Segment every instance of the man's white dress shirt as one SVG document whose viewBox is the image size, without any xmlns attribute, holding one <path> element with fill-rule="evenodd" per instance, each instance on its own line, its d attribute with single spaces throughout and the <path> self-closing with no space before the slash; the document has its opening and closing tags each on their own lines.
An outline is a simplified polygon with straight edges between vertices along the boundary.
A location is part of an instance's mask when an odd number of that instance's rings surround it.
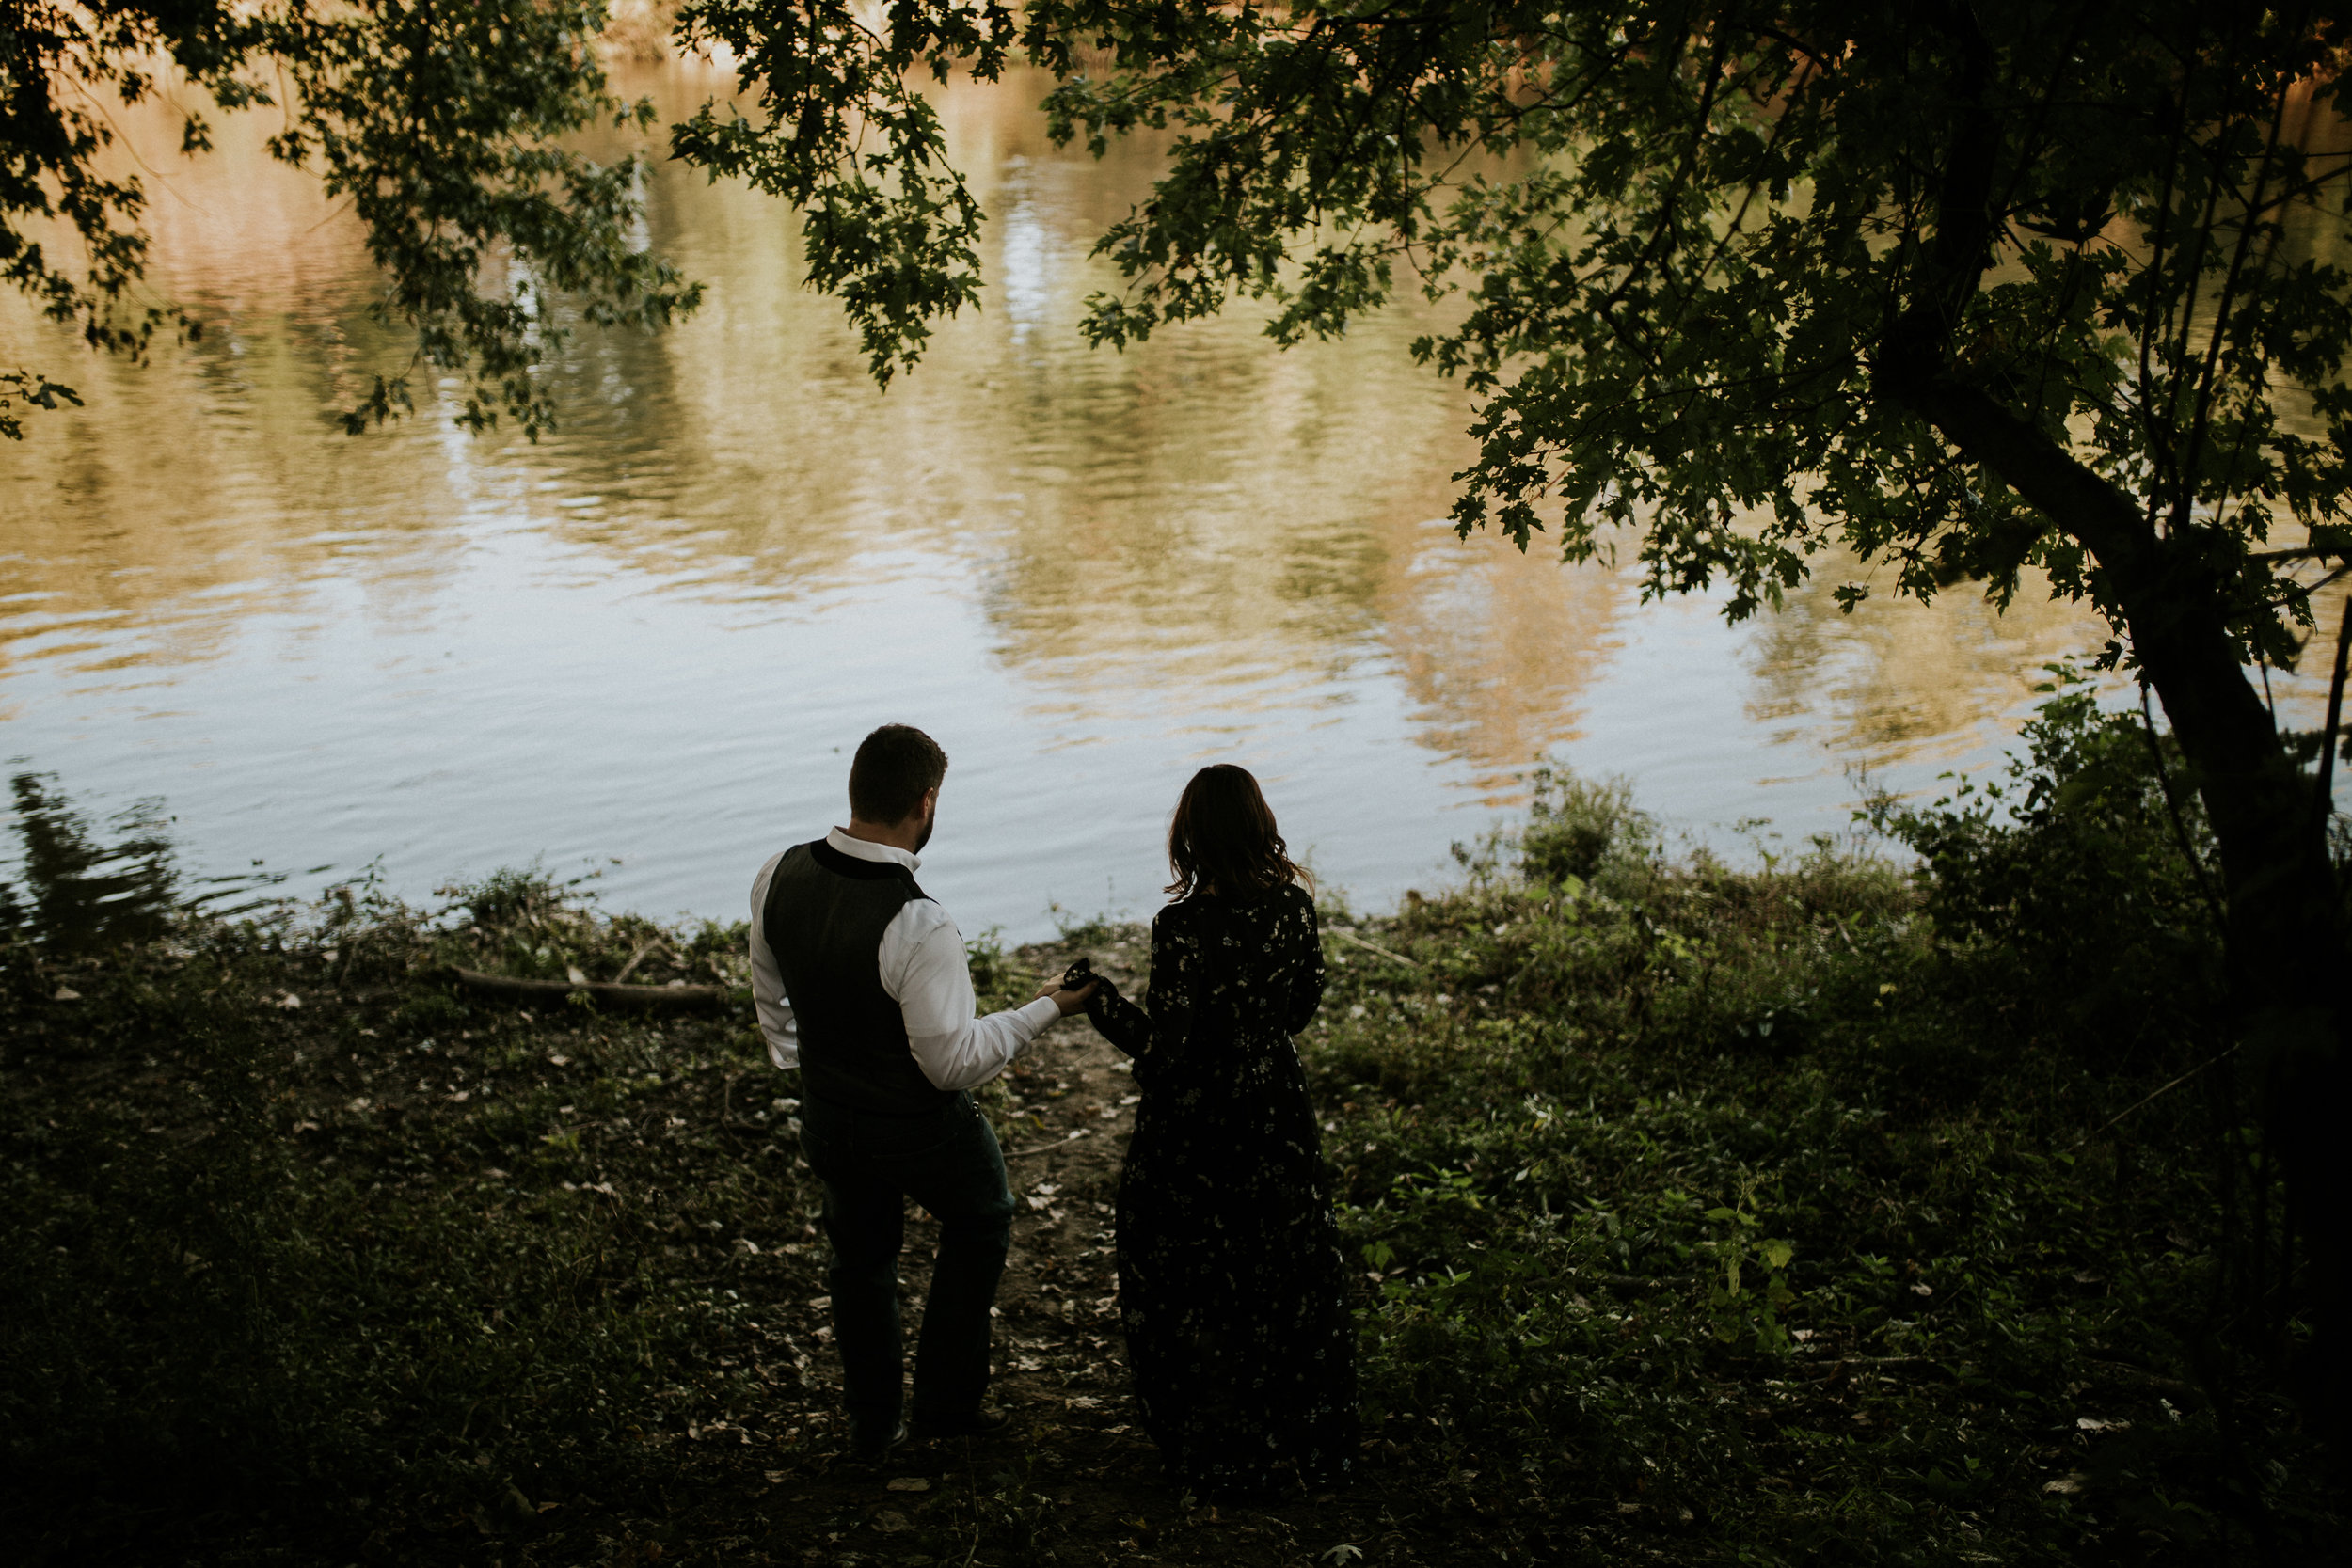
<svg viewBox="0 0 2352 1568">
<path fill-rule="evenodd" d="M 951 918 L 937 902 L 927 897 L 908 901 L 883 930 L 877 956 L 881 985 L 900 1007 L 913 1056 L 928 1080 L 940 1090 L 954 1091 L 983 1084 L 1002 1070 L 1042 1029 L 1061 1015 L 1053 999 L 1039 997 L 1021 1007 L 977 1018 L 964 943 Z M 756 1014 L 772 1062 L 779 1069 L 798 1068 L 798 1031 L 778 963 L 764 934 L 764 906 L 782 851 L 763 864 L 752 887 L 750 951 Z M 919 869 L 918 858 L 903 849 L 853 837 L 836 827 L 826 840 L 834 850 L 856 859 Z"/>
</svg>

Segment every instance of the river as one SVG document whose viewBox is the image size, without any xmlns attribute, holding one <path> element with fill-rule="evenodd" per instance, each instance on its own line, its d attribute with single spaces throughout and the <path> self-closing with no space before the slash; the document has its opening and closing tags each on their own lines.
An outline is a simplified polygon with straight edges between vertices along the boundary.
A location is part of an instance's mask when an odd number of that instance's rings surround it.
<svg viewBox="0 0 2352 1568">
<path fill-rule="evenodd" d="M 406 897 L 511 864 L 596 878 L 611 906 L 731 919 L 764 855 L 842 819 L 847 755 L 874 722 L 921 724 L 953 759 L 923 882 L 974 929 L 1035 936 L 1064 916 L 1148 911 L 1159 898 L 1167 813 L 1194 768 L 1240 761 L 1263 778 L 1295 852 L 1365 908 L 1447 877 L 1450 847 L 1509 818 L 1536 759 L 1624 778 L 1680 838 L 1745 857 L 1848 829 L 1863 781 L 1907 792 L 1994 762 L 2029 709 L 2042 665 L 2104 640 L 2090 615 L 2028 592 L 2002 617 L 1964 588 L 1927 608 L 1878 598 L 1846 617 L 1828 599 L 1845 563 L 1830 561 L 1782 613 L 1732 628 L 1707 596 L 1644 605 L 1630 573 L 1454 537 L 1442 519 L 1469 448 L 1462 393 L 1408 360 L 1421 312 L 1400 308 L 1339 341 L 1278 352 L 1245 309 L 1120 354 L 1088 350 L 1074 329 L 1086 293 L 1111 281 L 1087 245 L 1149 184 L 1148 149 L 1097 162 L 1050 148 L 1023 86 L 946 98 L 956 150 L 990 213 L 987 307 L 944 329 L 921 369 L 879 392 L 834 304 L 799 287 L 791 214 L 765 198 L 660 165 L 647 183 L 649 240 L 709 285 L 702 311 L 664 337 L 581 334 L 558 372 L 564 423 L 538 444 L 452 430 L 446 387 L 404 425 L 346 438 L 332 419 L 402 348 L 365 314 L 373 283 L 350 218 L 262 155 L 258 117 L 228 119 L 213 159 L 183 164 L 160 119 L 125 122 L 153 167 L 154 295 L 190 306 L 210 330 L 143 367 L 91 361 L 12 298 L 0 303 L 0 356 L 77 384 L 87 408 L 35 416 L 0 465 L 0 758 L 102 817 L 153 801 L 187 866 L 305 893 L 366 874 Z M 636 71 L 620 84 L 679 112 L 723 82 L 685 64 Z M 2307 723 L 2317 682 L 2280 691 Z"/>
</svg>

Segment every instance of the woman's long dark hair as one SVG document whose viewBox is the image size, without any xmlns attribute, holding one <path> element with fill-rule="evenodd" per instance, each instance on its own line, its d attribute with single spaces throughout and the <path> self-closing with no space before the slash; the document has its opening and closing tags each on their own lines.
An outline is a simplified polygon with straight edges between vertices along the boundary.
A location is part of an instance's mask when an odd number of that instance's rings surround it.
<svg viewBox="0 0 2352 1568">
<path fill-rule="evenodd" d="M 1236 765 L 1219 764 L 1200 768 L 1184 789 L 1170 824 L 1168 854 L 1175 879 L 1165 890 L 1180 898 L 1209 890 L 1233 899 L 1279 889 L 1295 880 L 1313 888 L 1311 875 L 1288 858 L 1275 817 L 1252 774 Z"/>
</svg>

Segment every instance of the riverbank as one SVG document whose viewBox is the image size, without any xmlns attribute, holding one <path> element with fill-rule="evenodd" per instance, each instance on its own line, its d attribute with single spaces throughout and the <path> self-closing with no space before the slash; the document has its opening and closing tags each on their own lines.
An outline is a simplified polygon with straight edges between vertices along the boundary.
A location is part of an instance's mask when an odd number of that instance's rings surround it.
<svg viewBox="0 0 2352 1568">
<path fill-rule="evenodd" d="M 791 1082 L 768 1068 L 743 1004 L 671 1014 L 519 1006 L 453 984 L 448 965 L 524 977 L 741 986 L 740 929 L 615 917 L 532 879 L 498 878 L 426 912 L 355 891 L 311 910 L 167 927 L 72 952 L 19 931 L 5 952 L 0 1309 L 8 1532 L 25 1561 L 465 1563 L 1233 1563 L 2183 1561 L 2327 1560 L 2345 1521 L 2257 1345 L 2219 1320 L 2243 1227 L 2211 1151 L 2229 1128 L 2218 1074 L 2148 1097 L 2201 1059 L 2207 981 L 2162 867 L 2120 867 L 2144 894 L 2135 908 L 2033 868 L 2066 845 L 1952 808 L 1914 824 L 1927 877 L 1828 847 L 1753 874 L 1667 859 L 1621 795 L 1565 784 L 1521 837 L 1467 856 L 1458 884 L 1378 917 L 1325 902 L 1330 992 L 1302 1042 L 1359 1274 L 1367 1439 L 1357 1484 L 1269 1509 L 1204 1507 L 1163 1485 L 1127 1396 L 1110 1298 L 1108 1201 L 1134 1092 L 1107 1046 L 1067 1022 L 987 1094 L 1024 1203 L 1001 1305 L 998 1390 L 1019 1418 L 1004 1440 L 912 1449 L 875 1471 L 842 1456 L 811 1182 L 793 1151 Z M 1100 924 L 1017 952 L 975 946 L 982 992 L 1013 1001 L 1080 951 L 1130 984 L 1145 978 L 1145 933 Z M 2159 858 L 2165 840 L 2119 785 L 2101 822 Z M 2070 778 L 2115 761 L 2079 723 Z"/>
</svg>

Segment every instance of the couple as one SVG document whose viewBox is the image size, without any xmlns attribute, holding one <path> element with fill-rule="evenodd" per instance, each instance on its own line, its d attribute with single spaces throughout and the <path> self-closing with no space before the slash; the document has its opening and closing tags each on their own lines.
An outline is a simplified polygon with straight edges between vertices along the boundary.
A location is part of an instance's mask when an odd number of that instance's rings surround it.
<svg viewBox="0 0 2352 1568">
<path fill-rule="evenodd" d="M 1232 765 L 1204 768 L 1186 786 L 1170 826 L 1171 901 L 1153 923 L 1150 996 L 1131 1002 L 1104 981 L 1048 986 L 1025 1006 L 977 1019 L 962 941 L 950 918 L 913 879 L 933 824 L 946 755 L 920 730 L 885 724 L 860 745 L 850 773 L 850 825 L 771 858 L 753 886 L 751 951 L 758 1020 L 776 1065 L 802 1072 L 802 1150 L 823 1187 L 833 1316 L 854 1447 L 876 1458 L 905 1439 L 898 1277 L 905 1199 L 912 1196 L 940 1222 L 940 1243 L 917 1346 L 911 1415 L 915 1434 L 933 1438 L 996 1433 L 1009 1418 L 985 1402 L 993 1301 L 1009 1249 L 1012 1203 L 998 1142 L 968 1091 L 994 1077 L 1054 1021 L 1080 1010 L 1134 1065 L 1141 1099 L 1117 1199 L 1120 1308 L 1144 1420 L 1176 1481 L 1208 1496 L 1250 1497 L 1341 1478 L 1355 1446 L 1353 1329 L 1313 1115 L 1293 1037 L 1313 1016 L 1325 981 L 1314 909 L 1253 777 Z"/>
</svg>

